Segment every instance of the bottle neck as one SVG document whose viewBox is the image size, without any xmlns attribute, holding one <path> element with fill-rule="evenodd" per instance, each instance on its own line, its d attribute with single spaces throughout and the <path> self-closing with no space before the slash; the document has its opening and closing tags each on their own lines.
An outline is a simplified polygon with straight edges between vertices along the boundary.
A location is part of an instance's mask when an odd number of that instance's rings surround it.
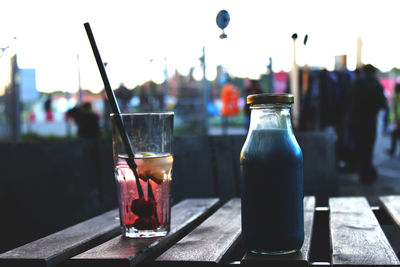
<svg viewBox="0 0 400 267">
<path fill-rule="evenodd" d="M 257 129 L 284 129 L 288 130 L 292 132 L 290 112 L 291 104 L 259 104 L 250 106 L 251 112 L 250 126 L 249 131 Z"/>
</svg>

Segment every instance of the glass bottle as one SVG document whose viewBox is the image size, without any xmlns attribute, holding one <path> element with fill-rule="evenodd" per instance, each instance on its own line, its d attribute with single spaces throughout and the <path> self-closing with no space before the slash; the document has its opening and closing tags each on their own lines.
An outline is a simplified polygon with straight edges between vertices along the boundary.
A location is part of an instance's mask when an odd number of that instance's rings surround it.
<svg viewBox="0 0 400 267">
<path fill-rule="evenodd" d="M 291 124 L 290 109 L 295 97 L 290 94 L 258 94 L 248 96 L 247 101 L 251 110 L 250 125 L 248 134 L 240 155 L 241 177 L 242 227 L 242 237 L 245 248 L 254 253 L 269 254 L 286 254 L 294 252 L 300 249 L 304 240 L 303 181 L 303 162 L 302 151 L 295 138 Z"/>
</svg>

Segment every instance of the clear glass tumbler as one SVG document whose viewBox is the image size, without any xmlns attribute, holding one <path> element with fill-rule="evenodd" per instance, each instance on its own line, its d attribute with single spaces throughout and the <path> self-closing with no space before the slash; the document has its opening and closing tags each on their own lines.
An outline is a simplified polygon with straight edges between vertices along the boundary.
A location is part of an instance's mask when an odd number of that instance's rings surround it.
<svg viewBox="0 0 400 267">
<path fill-rule="evenodd" d="M 164 236 L 170 231 L 170 187 L 173 162 L 172 148 L 173 136 L 173 124 L 174 112 L 162 112 L 160 113 L 137 113 L 121 114 L 125 130 L 131 142 L 134 154 L 134 162 L 136 166 L 136 170 L 132 170 L 132 167 L 128 163 L 129 158 L 118 127 L 117 127 L 115 114 L 111 114 L 113 143 L 113 155 L 115 170 L 115 177 L 117 188 L 121 229 L 122 236 L 134 238 Z"/>
</svg>

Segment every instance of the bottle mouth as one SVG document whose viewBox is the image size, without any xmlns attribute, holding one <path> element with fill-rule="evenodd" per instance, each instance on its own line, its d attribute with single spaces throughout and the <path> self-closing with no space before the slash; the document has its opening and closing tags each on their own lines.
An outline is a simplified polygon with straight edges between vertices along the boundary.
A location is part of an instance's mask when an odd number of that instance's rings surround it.
<svg viewBox="0 0 400 267">
<path fill-rule="evenodd" d="M 262 104 L 290 104 L 294 103 L 294 96 L 291 94 L 275 94 L 265 93 L 263 94 L 255 94 L 247 96 L 247 104 L 253 105 Z"/>
</svg>

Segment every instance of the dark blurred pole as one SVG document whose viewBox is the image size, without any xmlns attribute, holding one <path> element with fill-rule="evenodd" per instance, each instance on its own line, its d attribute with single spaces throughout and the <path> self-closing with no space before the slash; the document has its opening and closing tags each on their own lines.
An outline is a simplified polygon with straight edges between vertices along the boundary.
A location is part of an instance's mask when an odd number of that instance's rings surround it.
<svg viewBox="0 0 400 267">
<path fill-rule="evenodd" d="M 163 84 L 162 95 L 162 100 L 161 111 L 164 111 L 166 108 L 166 98 L 168 94 L 168 90 L 169 86 L 168 77 L 167 60 L 168 59 L 164 58 L 165 64 L 164 70 L 164 74 L 165 80 Z"/>
<path fill-rule="evenodd" d="M 208 84 L 206 77 L 206 72 L 205 53 L 205 48 L 203 45 L 202 56 L 201 58 L 200 58 L 202 66 L 203 74 L 203 81 L 202 79 L 203 85 L 203 107 L 204 117 L 202 121 L 203 123 L 202 131 L 203 129 L 203 134 L 208 135 L 208 114 L 207 107 L 209 99 L 209 95 Z"/>
<path fill-rule="evenodd" d="M 66 127 L 66 134 L 68 141 L 71 137 L 71 127 L 70 122 L 68 116 L 65 115 Z M 69 103 L 70 98 L 70 94 L 68 91 L 66 94 L 67 103 Z"/>
<path fill-rule="evenodd" d="M 294 102 L 292 107 L 292 111 L 293 125 L 294 129 L 297 129 L 299 120 L 299 93 L 298 78 L 299 80 L 298 72 L 299 72 L 296 60 L 296 43 L 297 35 L 296 33 L 292 35 L 293 43 L 293 63 L 290 78 L 291 92 L 294 96 Z"/>
<path fill-rule="evenodd" d="M 274 93 L 274 74 L 272 70 L 272 57 L 269 57 L 269 63 L 267 67 L 268 71 L 268 93 Z"/>
<path fill-rule="evenodd" d="M 19 69 L 17 63 L 17 55 L 14 55 L 11 60 L 11 70 L 12 68 L 11 77 L 11 83 L 9 95 L 10 103 L 9 107 L 10 109 L 11 136 L 12 141 L 20 142 L 22 137 L 21 132 L 21 110 L 20 93 L 18 81 L 19 75 Z"/>
<path fill-rule="evenodd" d="M 81 86 L 81 81 L 80 68 L 80 64 L 79 55 L 77 55 L 77 59 L 78 71 L 78 104 L 82 103 L 83 94 Z"/>
<path fill-rule="evenodd" d="M 362 40 L 360 35 L 357 39 L 357 51 L 356 66 L 357 68 L 361 68 L 362 66 Z"/>
</svg>

